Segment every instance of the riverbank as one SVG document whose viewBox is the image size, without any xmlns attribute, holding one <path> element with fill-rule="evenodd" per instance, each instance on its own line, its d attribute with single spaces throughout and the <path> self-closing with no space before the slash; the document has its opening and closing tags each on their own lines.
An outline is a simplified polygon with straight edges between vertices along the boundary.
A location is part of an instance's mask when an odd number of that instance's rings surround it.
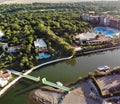
<svg viewBox="0 0 120 104">
<path fill-rule="evenodd" d="M 33 70 L 37 70 L 36 69 L 46 65 L 58 62 L 65 60 L 71 59 L 73 56 L 69 56 L 71 57 L 62 58 L 54 60 L 47 62 L 43 63 L 32 68 L 24 73 L 24 75 L 30 74 Z M 1 90 L 0 91 L 0 97 L 2 95 L 12 86 L 19 80 L 23 77 L 21 76 L 18 77 L 11 82 Z M 83 52 L 83 56 L 85 54 L 86 55 L 87 54 L 99 52 L 109 50 L 116 49 L 120 48 L 120 46 L 115 46 L 117 47 L 113 47 L 102 49 L 100 49 L 92 51 Z"/>
<path fill-rule="evenodd" d="M 37 103 L 30 103 L 33 104 L 48 104 L 45 102 L 49 102 L 49 104 L 53 104 L 54 101 L 55 103 L 56 104 L 109 104 L 106 102 L 112 102 L 116 104 L 118 104 L 118 103 L 120 99 L 120 94 L 119 95 L 114 94 L 117 92 L 118 94 L 120 90 L 118 89 L 114 89 L 113 88 L 118 88 L 118 86 L 120 82 L 119 78 L 120 72 L 120 67 L 115 67 L 108 72 L 110 73 L 107 73 L 104 75 L 101 74 L 101 75 L 102 76 L 98 75 L 99 76 L 96 81 L 99 85 L 99 87 L 95 84 L 91 76 L 84 78 L 80 79 L 76 82 L 72 84 L 68 85 L 74 89 L 68 93 L 63 91 L 62 93 L 60 89 L 51 88 L 53 87 L 44 88 L 40 87 L 39 89 L 33 91 L 29 94 L 29 98 L 31 101 L 35 101 Z M 113 91 L 114 90 L 112 94 L 110 91 L 110 96 L 108 96 L 104 97 L 99 91 L 99 89 L 104 92 L 106 90 L 111 89 L 112 87 Z M 95 76 L 97 76 L 96 74 Z"/>
<path fill-rule="evenodd" d="M 36 66 L 32 68 L 24 73 L 22 74 L 25 75 L 30 74 L 32 71 L 40 67 L 50 64 L 57 62 L 59 62 L 65 60 L 71 59 L 73 56 L 69 56 L 71 57 L 62 58 L 50 61 Z M 19 80 L 24 77 L 20 76 L 18 77 L 11 82 L 7 85 L 1 90 L 0 91 L 0 96 L 1 96 L 12 86 Z"/>
<path fill-rule="evenodd" d="M 89 72 L 91 72 L 95 71 L 96 67 L 100 66 L 101 65 L 107 65 L 111 67 L 112 68 L 116 66 L 119 66 L 120 58 L 117 56 L 120 56 L 120 49 L 116 49 L 112 51 L 107 51 L 83 56 L 70 59 L 71 60 L 62 61 L 54 64 L 48 65 L 44 67 L 39 68 L 31 73 L 30 75 L 34 76 L 36 77 L 41 76 L 41 78 L 45 77 L 50 81 L 55 83 L 55 82 L 59 81 L 61 82 L 66 86 L 72 82 L 76 82 L 79 78 L 83 78 L 87 76 Z M 37 83 L 26 79 L 22 78 L 3 95 L 5 96 L 1 96 L 0 99 L 0 104 L 19 104 L 23 103 L 27 104 L 31 104 L 29 102 L 28 96 L 30 91 L 37 89 L 38 89 L 44 85 L 40 82 Z"/>
<path fill-rule="evenodd" d="M 106 48 L 94 50 L 92 51 L 88 51 L 82 53 L 84 54 L 89 54 L 93 53 L 100 52 L 108 50 L 119 49 L 120 47 L 120 46 L 116 46 L 114 47 Z"/>
</svg>

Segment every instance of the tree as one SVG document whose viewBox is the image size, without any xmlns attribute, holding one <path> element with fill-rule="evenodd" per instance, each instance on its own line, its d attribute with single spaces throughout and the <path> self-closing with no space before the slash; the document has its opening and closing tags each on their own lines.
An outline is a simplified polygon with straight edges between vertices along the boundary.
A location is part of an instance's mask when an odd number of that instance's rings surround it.
<svg viewBox="0 0 120 104">
<path fill-rule="evenodd" d="M 10 62 L 11 63 L 12 63 L 13 57 L 9 55 L 6 57 L 6 60 Z"/>
</svg>

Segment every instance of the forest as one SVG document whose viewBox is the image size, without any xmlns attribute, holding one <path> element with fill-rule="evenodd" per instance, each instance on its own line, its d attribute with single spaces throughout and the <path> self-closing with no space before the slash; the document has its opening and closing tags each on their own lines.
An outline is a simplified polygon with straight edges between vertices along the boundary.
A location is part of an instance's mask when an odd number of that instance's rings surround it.
<svg viewBox="0 0 120 104">
<path fill-rule="evenodd" d="M 95 11 L 96 15 L 106 11 L 111 11 L 108 13 L 113 14 L 117 13 L 114 11 L 118 11 L 120 10 L 119 3 L 115 2 L 88 2 L 86 3 L 84 2 L 80 3 L 52 3 L 54 4 L 48 3 L 43 3 L 23 4 L 4 5 L 0 5 L 0 31 L 4 31 L 5 35 L 2 41 L 3 42 L 8 42 L 9 46 L 15 46 L 20 45 L 21 47 L 19 52 L 15 54 L 11 53 L 4 52 L 3 58 L 2 62 L 0 59 L 0 64 L 1 68 L 8 67 L 6 66 L 12 65 L 10 66 L 15 65 L 21 67 L 21 69 L 27 69 L 33 67 L 38 61 L 37 56 L 39 52 L 34 46 L 34 41 L 38 38 L 43 38 L 47 44 L 48 45 L 48 49 L 53 58 L 59 57 L 63 57 L 73 55 L 75 54 L 74 48 L 72 46 L 74 43 L 75 38 L 74 35 L 80 33 L 89 31 L 93 25 L 90 23 L 83 21 L 81 15 L 90 11 Z M 0 53 L 2 53 L 2 49 L 1 51 Z"/>
</svg>

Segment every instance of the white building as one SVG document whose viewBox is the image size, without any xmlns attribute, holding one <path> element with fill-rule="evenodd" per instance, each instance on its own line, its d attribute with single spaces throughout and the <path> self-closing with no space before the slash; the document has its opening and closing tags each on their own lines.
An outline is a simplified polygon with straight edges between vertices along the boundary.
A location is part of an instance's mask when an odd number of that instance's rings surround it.
<svg viewBox="0 0 120 104">
<path fill-rule="evenodd" d="M 4 35 L 4 34 L 1 30 L 0 33 L 0 40 L 2 40 L 2 38 Z"/>
<path fill-rule="evenodd" d="M 41 52 L 42 51 L 46 51 L 47 49 L 47 45 L 43 39 L 36 39 L 38 40 L 34 41 L 34 46 L 39 48 Z"/>
<path fill-rule="evenodd" d="M 9 82 L 5 79 L 1 77 L 0 78 L 0 86 L 3 87 Z"/>
<path fill-rule="evenodd" d="M 94 33 L 86 32 L 88 33 L 83 33 L 76 35 L 76 39 L 79 39 L 79 41 L 85 41 L 93 39 L 95 39 L 96 35 L 96 33 L 92 32 Z"/>
</svg>

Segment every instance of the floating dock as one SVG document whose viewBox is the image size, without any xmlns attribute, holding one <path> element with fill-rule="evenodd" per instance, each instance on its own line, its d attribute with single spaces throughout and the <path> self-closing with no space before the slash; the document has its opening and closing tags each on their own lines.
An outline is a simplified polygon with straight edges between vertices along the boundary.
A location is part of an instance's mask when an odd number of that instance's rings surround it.
<svg viewBox="0 0 120 104">
<path fill-rule="evenodd" d="M 56 88 L 61 89 L 65 91 L 69 91 L 67 92 L 71 91 L 71 88 L 66 87 L 64 86 L 60 86 L 52 82 L 46 80 L 46 78 L 43 78 L 42 81 L 42 83 Z"/>
</svg>

